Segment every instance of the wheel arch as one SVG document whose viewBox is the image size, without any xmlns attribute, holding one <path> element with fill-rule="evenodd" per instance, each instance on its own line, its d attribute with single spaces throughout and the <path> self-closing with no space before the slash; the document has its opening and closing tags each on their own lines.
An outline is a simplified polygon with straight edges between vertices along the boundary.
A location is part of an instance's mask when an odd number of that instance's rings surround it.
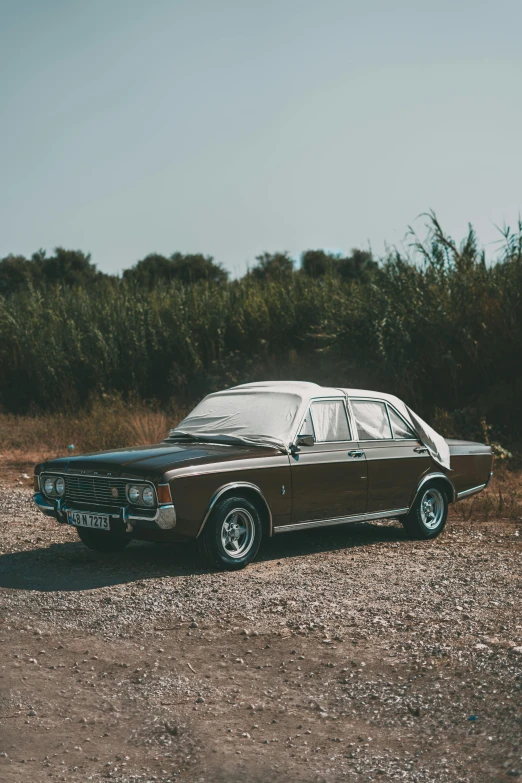
<svg viewBox="0 0 522 783">
<path fill-rule="evenodd" d="M 448 492 L 448 500 L 451 504 L 456 501 L 456 491 L 453 484 L 446 474 L 442 473 L 431 473 L 423 477 L 416 489 L 410 503 L 410 509 L 412 508 L 416 501 L 420 492 L 427 484 L 438 485 L 440 486 Z"/>
<path fill-rule="evenodd" d="M 197 539 L 202 532 L 217 502 L 228 497 L 243 497 L 254 504 L 260 515 L 264 533 L 270 537 L 273 533 L 273 520 L 270 507 L 263 492 L 257 485 L 246 482 L 231 482 L 217 489 L 209 503 L 196 537 Z"/>
</svg>

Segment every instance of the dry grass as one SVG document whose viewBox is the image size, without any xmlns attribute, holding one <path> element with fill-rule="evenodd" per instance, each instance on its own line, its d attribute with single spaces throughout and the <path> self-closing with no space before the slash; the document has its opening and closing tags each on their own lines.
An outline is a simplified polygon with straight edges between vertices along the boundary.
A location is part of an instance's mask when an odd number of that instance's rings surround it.
<svg viewBox="0 0 522 783">
<path fill-rule="evenodd" d="M 499 519 L 522 520 L 522 470 L 511 470 L 505 465 L 499 466 L 497 462 L 494 470 L 494 474 L 487 488 L 481 493 L 459 502 L 452 507 L 452 517 L 468 521 L 473 520 L 487 521 L 491 519 Z"/>
<path fill-rule="evenodd" d="M 172 405 L 169 411 L 157 410 L 143 404 L 125 404 L 118 397 L 95 402 L 88 410 L 78 414 L 66 413 L 32 416 L 18 416 L 0 413 L 0 476 L 18 478 L 23 473 L 31 473 L 34 464 L 43 460 L 69 454 L 78 454 L 159 442 L 168 435 L 169 430 L 185 415 L 185 411 Z"/>
</svg>

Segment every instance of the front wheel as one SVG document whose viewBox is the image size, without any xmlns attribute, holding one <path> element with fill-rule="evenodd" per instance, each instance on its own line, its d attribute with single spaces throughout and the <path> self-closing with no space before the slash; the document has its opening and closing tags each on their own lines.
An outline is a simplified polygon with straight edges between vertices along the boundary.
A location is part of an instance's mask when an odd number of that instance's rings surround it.
<svg viewBox="0 0 522 783">
<path fill-rule="evenodd" d="M 123 534 L 119 534 L 108 531 L 93 530 L 89 528 L 77 527 L 76 529 L 79 537 L 83 544 L 92 550 L 100 552 L 118 552 L 123 550 L 131 541 L 131 537 Z"/>
<path fill-rule="evenodd" d="M 445 526 L 448 514 L 448 500 L 446 494 L 439 486 L 431 486 L 422 488 L 409 513 L 401 520 L 408 533 L 415 539 L 433 539 L 441 533 Z"/>
<path fill-rule="evenodd" d="M 262 534 L 262 526 L 258 511 L 253 504 L 244 498 L 234 497 L 223 500 L 217 504 L 197 541 L 199 553 L 212 566 L 228 570 L 238 570 L 243 568 L 254 559 L 260 546 Z"/>
</svg>

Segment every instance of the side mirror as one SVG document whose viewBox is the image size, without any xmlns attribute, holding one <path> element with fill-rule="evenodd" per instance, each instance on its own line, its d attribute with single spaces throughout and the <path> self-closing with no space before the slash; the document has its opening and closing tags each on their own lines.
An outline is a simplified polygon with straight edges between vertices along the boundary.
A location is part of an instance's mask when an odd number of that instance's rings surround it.
<svg viewBox="0 0 522 783">
<path fill-rule="evenodd" d="M 303 435 L 298 435 L 296 443 L 297 447 L 305 446 L 308 447 L 314 446 L 315 440 L 313 435 L 305 434 L 301 434 Z"/>
</svg>

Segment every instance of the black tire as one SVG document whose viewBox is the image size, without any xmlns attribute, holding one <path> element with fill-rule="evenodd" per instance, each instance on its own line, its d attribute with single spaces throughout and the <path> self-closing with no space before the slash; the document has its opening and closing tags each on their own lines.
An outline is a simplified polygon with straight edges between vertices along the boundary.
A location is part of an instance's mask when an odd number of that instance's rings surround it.
<svg viewBox="0 0 522 783">
<path fill-rule="evenodd" d="M 240 570 L 249 564 L 254 558 L 258 552 L 262 537 L 262 523 L 256 507 L 247 499 L 240 497 L 229 497 L 217 503 L 197 541 L 199 553 L 208 564 L 223 570 Z"/>
<path fill-rule="evenodd" d="M 121 551 L 132 541 L 131 537 L 124 534 L 119 534 L 108 531 L 94 530 L 89 528 L 77 527 L 76 529 L 79 537 L 83 544 L 92 550 L 99 552 L 104 552 L 108 553 Z"/>
<path fill-rule="evenodd" d="M 443 530 L 447 521 L 449 505 L 446 490 L 439 484 L 431 483 L 422 487 L 409 513 L 400 520 L 410 536 L 415 539 L 424 540 L 436 538 Z"/>
</svg>

